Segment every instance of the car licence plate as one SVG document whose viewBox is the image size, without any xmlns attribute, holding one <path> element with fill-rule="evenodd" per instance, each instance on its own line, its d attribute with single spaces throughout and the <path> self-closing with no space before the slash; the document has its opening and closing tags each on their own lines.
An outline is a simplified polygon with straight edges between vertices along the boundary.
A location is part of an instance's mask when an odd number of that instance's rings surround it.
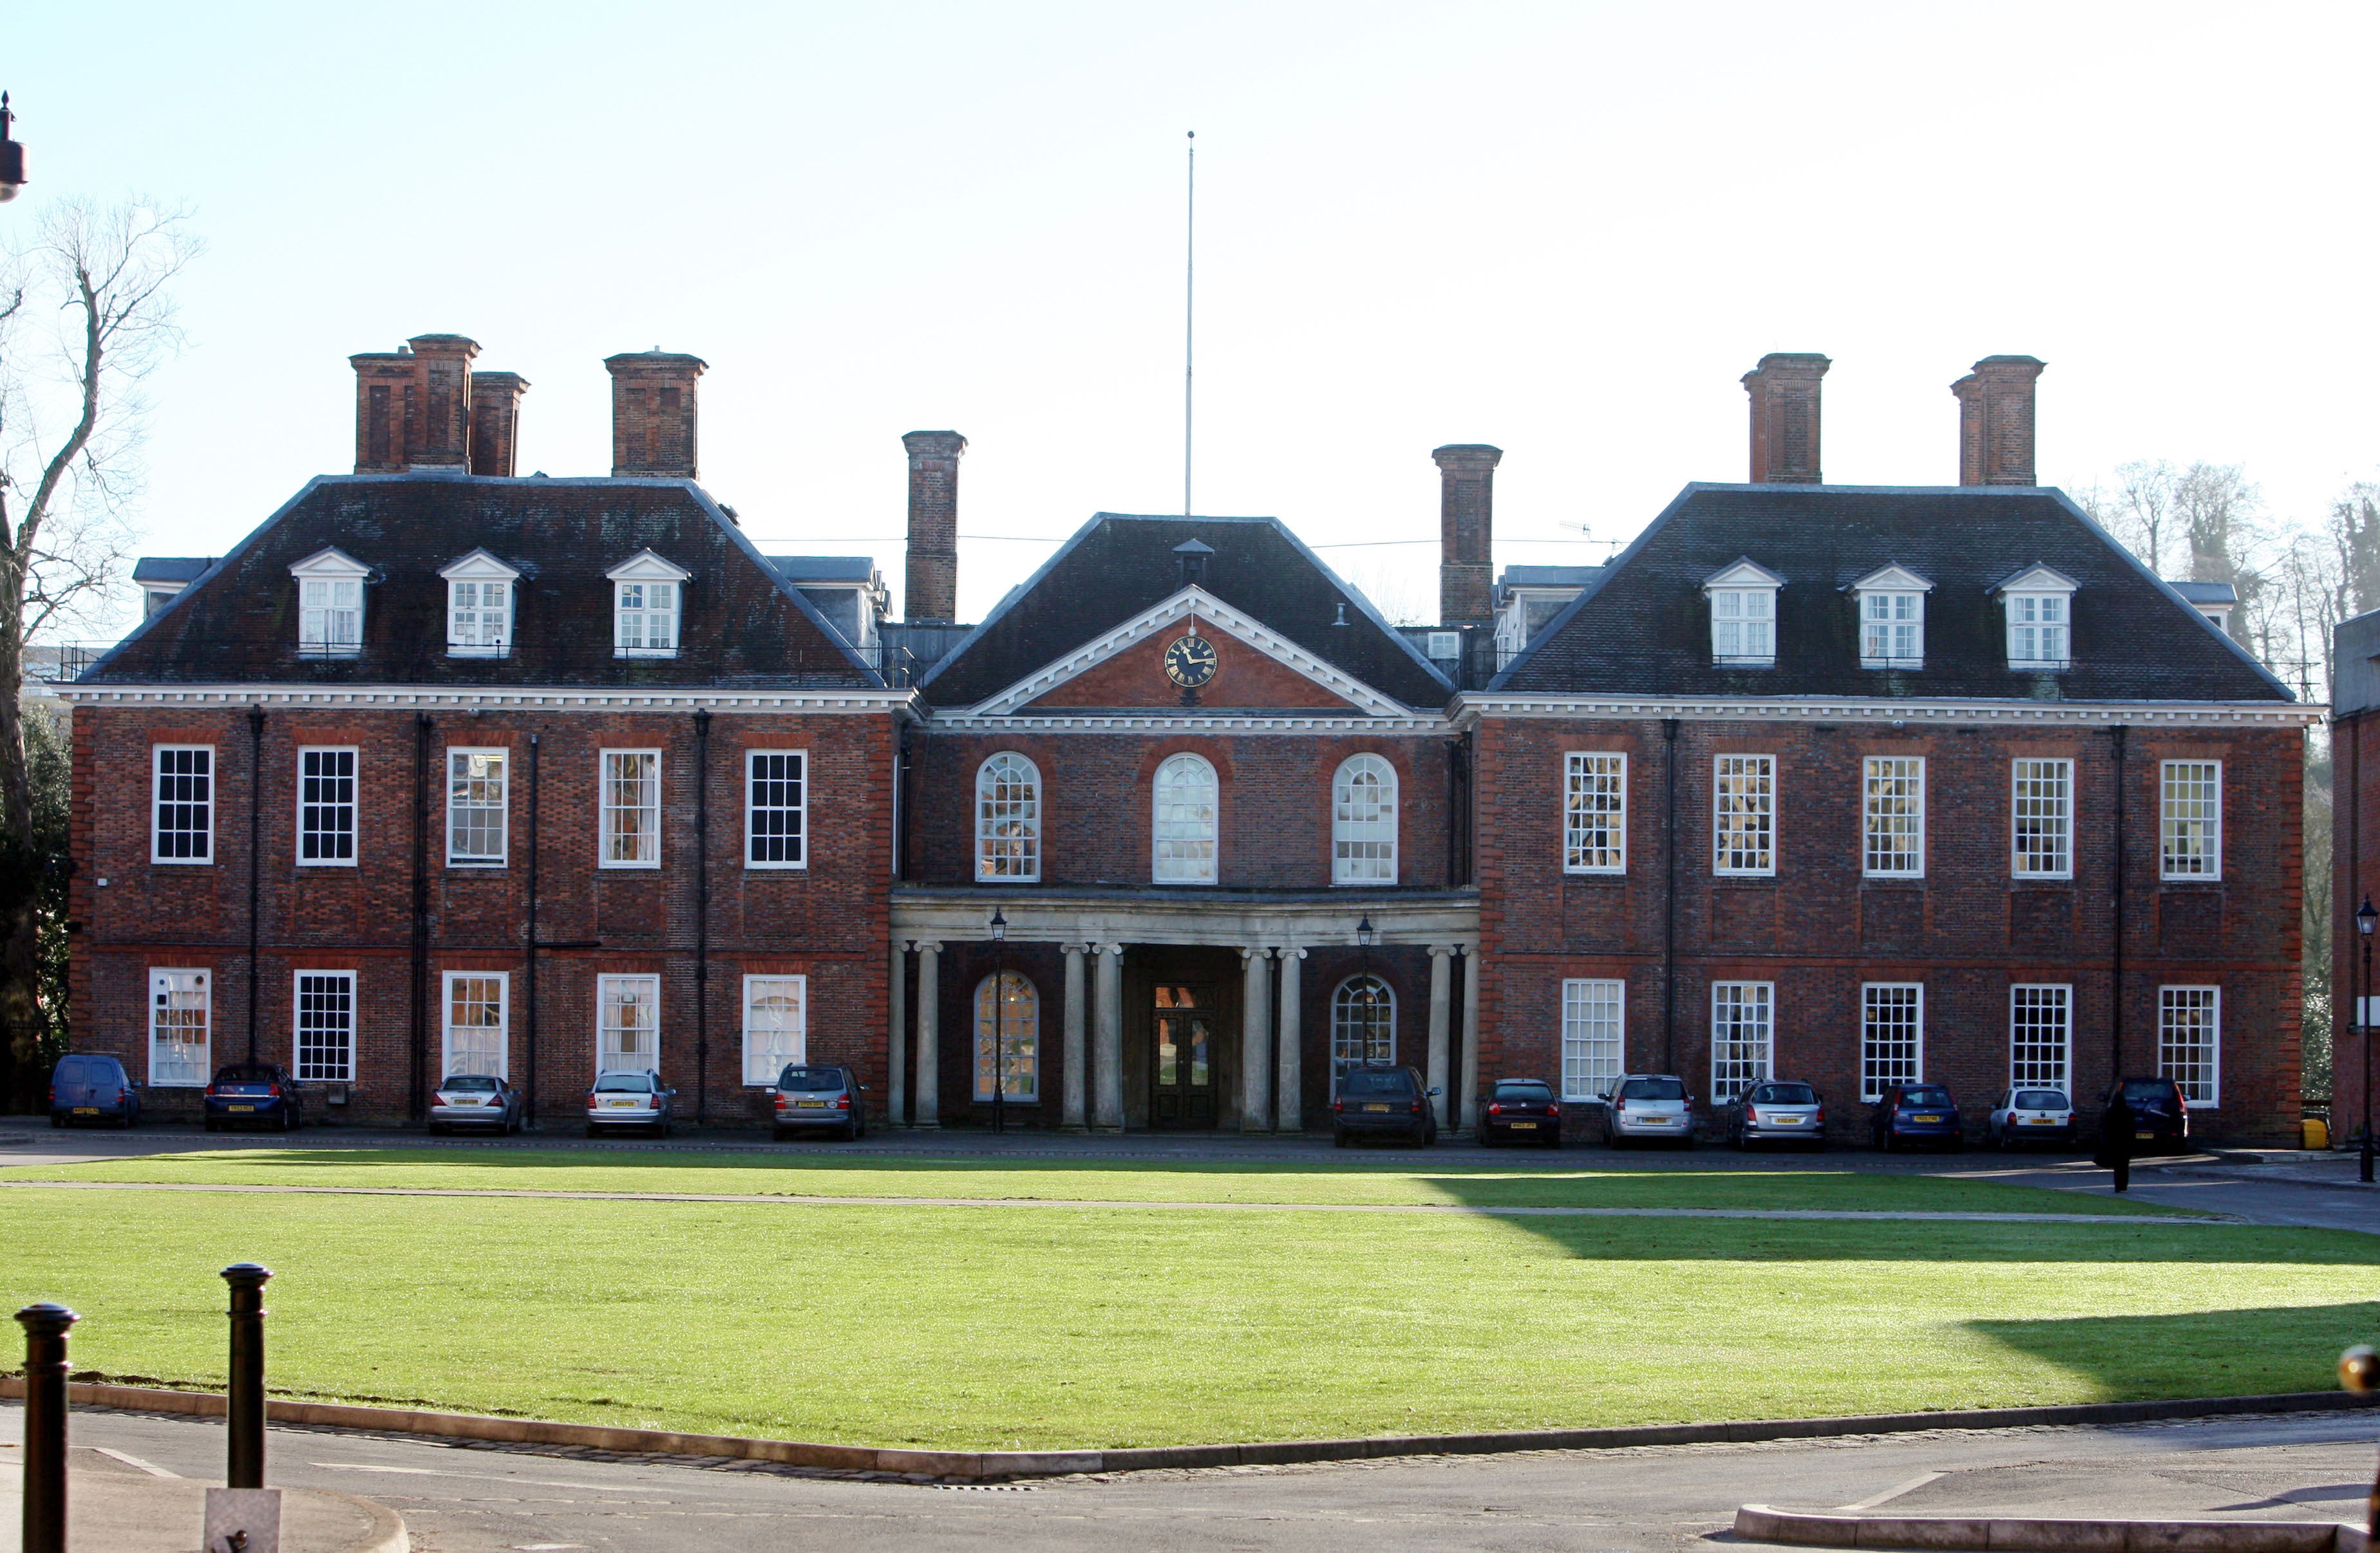
<svg viewBox="0 0 2380 1553">
<path fill-rule="evenodd" d="M 1365 1112 L 1382 1113 L 1389 1112 L 1391 1108 L 1386 1103 L 1366 1103 L 1361 1108 Z"/>
<path fill-rule="evenodd" d="M 638 1101 L 631 1099 L 613 1099 L 607 1102 L 608 1107 L 614 1109 L 635 1109 L 639 1105 Z"/>
<path fill-rule="evenodd" d="M 1808 1118 L 1801 1116 L 1787 1115 L 1774 1117 L 1767 1119 L 1767 1124 L 1786 1126 L 1806 1125 Z"/>
<path fill-rule="evenodd" d="M 1939 1114 L 1917 1114 L 1911 1117 L 1912 1122 L 1917 1123 L 1938 1123 L 1943 1120 Z"/>
<path fill-rule="evenodd" d="M 72 1113 L 78 1115 L 99 1115 L 99 1107 L 73 1107 Z"/>
<path fill-rule="evenodd" d="M 2153 1141 L 2156 1135 L 2153 1133 L 2149 1132 L 2139 1132 L 2135 1134 L 2135 1141 Z"/>
<path fill-rule="evenodd" d="M 826 1103 L 821 1099 L 805 1098 L 807 1099 L 797 1099 L 795 1103 L 797 1109 L 823 1109 Z"/>
<path fill-rule="evenodd" d="M 226 1109 L 233 1112 L 252 1112 L 256 1108 L 251 1104 L 229 1104 Z"/>
<path fill-rule="evenodd" d="M 1513 1122 L 1507 1124 L 1511 1130 L 1536 1130 L 1538 1124 L 1535 1122 Z"/>
<path fill-rule="evenodd" d="M 2023 1124 L 2030 1125 L 2057 1125 L 2055 1119 L 2045 1117 L 2032 1117 L 2022 1119 Z"/>
</svg>

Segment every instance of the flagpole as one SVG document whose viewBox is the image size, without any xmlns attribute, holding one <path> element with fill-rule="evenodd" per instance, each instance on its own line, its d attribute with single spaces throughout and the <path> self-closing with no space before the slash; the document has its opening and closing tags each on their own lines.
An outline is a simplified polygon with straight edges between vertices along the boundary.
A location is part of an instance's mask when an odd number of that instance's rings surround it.
<svg viewBox="0 0 2380 1553">
<path fill-rule="evenodd" d="M 1184 517 L 1190 517 L 1193 509 L 1192 493 L 1193 404 L 1195 326 L 1195 130 L 1187 132 L 1187 206 L 1185 226 L 1185 365 L 1184 386 Z"/>
</svg>

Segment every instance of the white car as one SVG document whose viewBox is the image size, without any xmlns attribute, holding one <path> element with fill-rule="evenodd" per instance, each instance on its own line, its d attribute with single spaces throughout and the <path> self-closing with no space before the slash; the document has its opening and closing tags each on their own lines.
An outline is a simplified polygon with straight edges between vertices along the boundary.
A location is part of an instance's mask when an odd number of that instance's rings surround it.
<svg viewBox="0 0 2380 1553">
<path fill-rule="evenodd" d="M 1605 1094 L 1605 1141 L 1615 1147 L 1635 1139 L 1663 1139 L 1683 1146 L 1692 1145 L 1694 1101 L 1682 1080 L 1674 1075 L 1649 1074 L 1622 1074 Z"/>
<path fill-rule="evenodd" d="M 1986 1122 L 1986 1144 L 2000 1149 L 2048 1143 L 2070 1146 L 2077 1140 L 2074 1113 L 2069 1096 L 2058 1089 L 2040 1087 L 2018 1087 L 2003 1091 Z"/>
</svg>

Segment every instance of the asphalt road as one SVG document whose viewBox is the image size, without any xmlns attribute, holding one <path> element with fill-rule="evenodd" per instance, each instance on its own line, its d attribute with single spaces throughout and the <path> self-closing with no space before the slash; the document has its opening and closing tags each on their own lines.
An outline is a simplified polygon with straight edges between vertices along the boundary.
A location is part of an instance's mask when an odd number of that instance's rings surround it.
<svg viewBox="0 0 2380 1553">
<path fill-rule="evenodd" d="M 1148 1474 L 967 1487 L 836 1479 L 785 1472 L 454 1446 L 340 1432 L 273 1429 L 268 1480 L 284 1486 L 334 1488 L 380 1499 L 404 1515 L 419 1553 L 585 1549 L 613 1553 L 760 1553 L 828 1547 L 921 1553 L 1000 1547 L 1158 1553 L 1287 1549 L 1308 1553 L 1406 1548 L 1678 1553 L 1726 1530 L 1739 1503 L 1892 1509 L 1905 1513 L 2360 1521 L 2380 1420 L 2369 1414 L 2256 1418 L 2123 1427 L 1961 1431 L 1798 1442 L 1408 1459 L 1345 1465 Z M 220 1474 L 224 1436 L 218 1424 L 87 1410 L 73 1414 L 73 1443 L 109 1450 L 152 1470 L 201 1479 Z M 21 1439 L 21 1408 L 0 1404 L 0 1441 Z"/>
</svg>

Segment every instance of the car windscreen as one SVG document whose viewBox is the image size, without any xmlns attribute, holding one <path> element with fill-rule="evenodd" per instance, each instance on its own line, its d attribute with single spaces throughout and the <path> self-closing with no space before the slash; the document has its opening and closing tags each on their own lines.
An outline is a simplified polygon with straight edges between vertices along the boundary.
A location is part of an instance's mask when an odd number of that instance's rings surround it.
<svg viewBox="0 0 2380 1553">
<path fill-rule="evenodd" d="M 787 1067 L 781 1076 L 779 1087 L 790 1091 L 810 1092 L 835 1091 L 845 1087 L 840 1069 L 815 1069 Z"/>
<path fill-rule="evenodd" d="M 2015 1092 L 2011 1104 L 2017 1110 L 2070 1110 L 2069 1098 L 2061 1092 L 2054 1090 L 2022 1090 Z"/>
<path fill-rule="evenodd" d="M 2170 1081 L 2158 1079 L 2126 1080 L 2121 1087 L 2126 1103 L 2136 1107 L 2144 1104 L 2168 1107 L 2173 1104 L 2175 1090 Z"/>
<path fill-rule="evenodd" d="M 1340 1086 L 1342 1096 L 1380 1096 L 1407 1097 L 1415 1093 L 1411 1077 L 1401 1070 L 1370 1071 L 1354 1069 L 1342 1075 Z"/>
<path fill-rule="evenodd" d="M 653 1086 L 650 1075 L 640 1073 L 614 1073 L 600 1075 L 595 1086 L 596 1093 L 649 1093 Z"/>
<path fill-rule="evenodd" d="M 1809 1086 L 1798 1084 L 1767 1084 L 1756 1087 L 1749 1096 L 1750 1102 L 1757 1104 L 1795 1105 L 1811 1105 L 1816 1102 L 1815 1093 Z"/>
<path fill-rule="evenodd" d="M 1953 1103 L 1948 1089 L 1933 1086 L 1915 1086 L 1902 1090 L 1899 1103 L 1903 1107 L 1948 1108 Z"/>
<path fill-rule="evenodd" d="M 439 1087 L 449 1092 L 492 1092 L 498 1088 L 497 1081 L 492 1076 L 477 1074 L 450 1075 Z"/>
<path fill-rule="evenodd" d="M 1502 1082 L 1496 1086 L 1492 1098 L 1497 1101 L 1536 1104 L 1548 1103 L 1552 1098 L 1550 1088 L 1542 1083 L 1526 1083 Z"/>
<path fill-rule="evenodd" d="M 1686 1097 L 1682 1081 L 1673 1078 L 1644 1078 L 1627 1081 L 1621 1086 L 1619 1098 L 1626 1099 L 1668 1100 L 1683 1100 Z"/>
</svg>

